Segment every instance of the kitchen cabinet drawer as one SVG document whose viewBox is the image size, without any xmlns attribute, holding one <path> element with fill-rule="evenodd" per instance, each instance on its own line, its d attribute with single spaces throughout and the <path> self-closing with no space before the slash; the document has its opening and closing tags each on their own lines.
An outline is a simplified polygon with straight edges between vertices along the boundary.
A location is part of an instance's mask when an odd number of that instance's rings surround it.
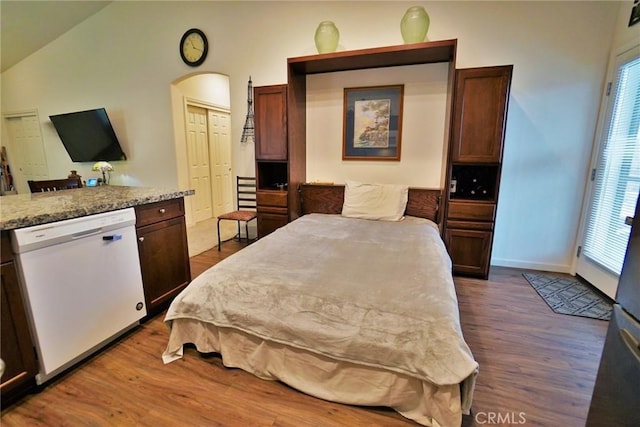
<svg viewBox="0 0 640 427">
<path fill-rule="evenodd" d="M 476 221 L 494 221 L 495 215 L 496 205 L 492 203 L 481 203 L 465 202 L 449 201 L 447 218 L 450 220 L 454 219 Z"/>
<path fill-rule="evenodd" d="M 471 221 L 451 220 L 447 220 L 447 228 L 457 229 L 478 230 L 485 230 L 489 231 L 493 230 L 494 222 L 477 222 Z"/>
<path fill-rule="evenodd" d="M 258 191 L 256 196 L 257 198 L 257 206 L 271 206 L 287 208 L 287 191 Z"/>
<path fill-rule="evenodd" d="M 182 198 L 168 200 L 152 203 L 135 207 L 136 219 L 136 226 L 139 227 L 182 216 L 185 214 L 184 207 L 184 199 Z"/>
</svg>

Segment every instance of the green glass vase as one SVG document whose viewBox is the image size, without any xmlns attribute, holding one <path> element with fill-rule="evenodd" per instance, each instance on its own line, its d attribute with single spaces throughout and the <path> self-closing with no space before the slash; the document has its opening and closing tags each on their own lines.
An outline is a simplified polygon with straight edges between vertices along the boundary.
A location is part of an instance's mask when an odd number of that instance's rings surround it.
<svg viewBox="0 0 640 427">
<path fill-rule="evenodd" d="M 405 44 L 412 43 L 419 43 L 425 41 L 430 22 L 429 16 L 423 6 L 413 6 L 408 9 L 402 18 L 400 26 L 403 40 Z"/>
<path fill-rule="evenodd" d="M 314 38 L 315 44 L 319 54 L 326 53 L 335 52 L 339 41 L 339 32 L 333 21 L 323 21 L 317 27 Z"/>
</svg>

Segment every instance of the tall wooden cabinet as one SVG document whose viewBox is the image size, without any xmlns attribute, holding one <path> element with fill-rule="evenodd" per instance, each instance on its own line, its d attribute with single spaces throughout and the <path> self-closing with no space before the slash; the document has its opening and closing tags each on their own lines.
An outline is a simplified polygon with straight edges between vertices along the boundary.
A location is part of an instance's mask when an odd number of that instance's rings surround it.
<svg viewBox="0 0 640 427">
<path fill-rule="evenodd" d="M 289 181 L 289 145 L 287 123 L 287 85 L 254 86 L 255 128 L 256 134 L 255 148 L 256 168 L 256 197 L 258 217 L 257 221 L 258 237 L 262 237 L 287 223 L 289 219 L 288 205 Z"/>
<path fill-rule="evenodd" d="M 454 273 L 488 278 L 500 181 L 504 136 L 512 71 L 513 66 L 504 66 L 463 69 L 456 70 L 447 171 L 447 181 L 445 235 L 445 240 L 453 262 Z"/>
<path fill-rule="evenodd" d="M 9 237 L 6 232 L 2 232 L 1 239 L 1 255 L 2 259 L 0 280 L 1 288 L 1 305 L 0 309 L 1 319 L 1 343 L 0 356 L 5 364 L 5 370 L 2 376 L 0 387 L 1 402 L 2 408 L 6 406 L 26 391 L 35 386 L 35 376 L 37 372 L 37 366 L 34 345 L 32 341 L 14 262 Z"/>
</svg>

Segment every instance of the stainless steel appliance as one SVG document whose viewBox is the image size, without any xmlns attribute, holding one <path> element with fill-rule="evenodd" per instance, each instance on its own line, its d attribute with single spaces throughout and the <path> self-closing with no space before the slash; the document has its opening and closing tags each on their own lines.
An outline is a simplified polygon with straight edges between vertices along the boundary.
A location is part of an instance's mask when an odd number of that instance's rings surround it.
<svg viewBox="0 0 640 427">
<path fill-rule="evenodd" d="M 612 316 L 609 325 L 586 424 L 590 427 L 620 426 L 640 426 L 640 217 L 640 197 L 636 209 L 622 271 L 620 277 Z"/>
<path fill-rule="evenodd" d="M 12 241 L 17 258 L 29 321 L 38 356 L 39 372 L 36 376 L 36 383 L 41 384 L 87 356 L 135 325 L 146 315 L 135 227 L 135 213 L 133 207 L 122 210 L 104 213 L 15 230 Z"/>
</svg>

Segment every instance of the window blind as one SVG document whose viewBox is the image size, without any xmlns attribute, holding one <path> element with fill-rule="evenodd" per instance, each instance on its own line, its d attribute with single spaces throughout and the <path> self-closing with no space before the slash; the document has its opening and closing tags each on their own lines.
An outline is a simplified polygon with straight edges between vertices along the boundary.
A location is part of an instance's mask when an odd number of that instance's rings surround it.
<svg viewBox="0 0 640 427">
<path fill-rule="evenodd" d="M 583 255 L 602 267 L 618 275 L 621 271 L 631 228 L 624 223 L 627 216 L 633 216 L 640 187 L 640 59 L 637 55 L 634 59 L 619 62 L 615 87 L 610 95 L 613 99 L 612 106 L 608 116 L 608 125 L 602 153 L 595 175 L 595 186 L 591 211 L 587 225 Z"/>
</svg>

